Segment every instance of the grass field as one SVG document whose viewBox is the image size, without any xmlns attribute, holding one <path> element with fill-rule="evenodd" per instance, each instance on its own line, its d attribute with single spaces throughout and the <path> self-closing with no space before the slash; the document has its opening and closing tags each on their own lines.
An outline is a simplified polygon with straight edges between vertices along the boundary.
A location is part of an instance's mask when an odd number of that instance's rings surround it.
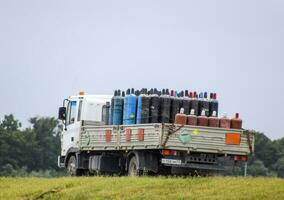
<svg viewBox="0 0 284 200">
<path fill-rule="evenodd" d="M 246 178 L 224 177 L 196 178 L 191 178 L 141 177 L 137 178 L 121 177 L 88 177 L 76 178 L 69 177 L 65 178 L 0 178 L 0 199 L 6 200 L 11 199 L 100 199 L 187 199 L 271 199 L 284 200 L 284 179 L 270 178 Z"/>
</svg>

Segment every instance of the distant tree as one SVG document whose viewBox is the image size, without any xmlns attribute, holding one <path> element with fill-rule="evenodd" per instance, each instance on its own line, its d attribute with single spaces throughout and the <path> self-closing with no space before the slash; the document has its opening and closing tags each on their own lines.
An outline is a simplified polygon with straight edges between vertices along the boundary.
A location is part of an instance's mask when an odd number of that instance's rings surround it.
<svg viewBox="0 0 284 200">
<path fill-rule="evenodd" d="M 21 126 L 21 124 L 18 120 L 17 121 L 11 113 L 10 115 L 6 115 L 4 116 L 4 120 L 2 122 L 0 126 L 2 129 L 10 131 L 14 131 L 18 130 Z"/>
<path fill-rule="evenodd" d="M 254 164 L 249 165 L 248 168 L 248 175 L 255 176 L 266 176 L 268 173 L 268 169 L 266 168 L 261 160 L 256 160 L 252 163 Z"/>
<path fill-rule="evenodd" d="M 280 158 L 279 158 L 275 164 L 274 167 L 275 171 L 277 171 L 277 175 L 280 177 L 284 178 L 284 156 Z"/>
</svg>

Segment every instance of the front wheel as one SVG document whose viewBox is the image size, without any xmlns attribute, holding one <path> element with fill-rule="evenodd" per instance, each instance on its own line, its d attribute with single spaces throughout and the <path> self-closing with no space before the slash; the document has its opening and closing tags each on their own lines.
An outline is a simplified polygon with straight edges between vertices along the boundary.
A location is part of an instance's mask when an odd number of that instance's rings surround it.
<svg viewBox="0 0 284 200">
<path fill-rule="evenodd" d="M 67 174 L 70 176 L 79 176 L 83 174 L 81 173 L 80 172 L 80 171 L 77 166 L 77 163 L 76 158 L 73 154 L 72 157 L 71 155 L 68 161 L 67 168 Z"/>
</svg>

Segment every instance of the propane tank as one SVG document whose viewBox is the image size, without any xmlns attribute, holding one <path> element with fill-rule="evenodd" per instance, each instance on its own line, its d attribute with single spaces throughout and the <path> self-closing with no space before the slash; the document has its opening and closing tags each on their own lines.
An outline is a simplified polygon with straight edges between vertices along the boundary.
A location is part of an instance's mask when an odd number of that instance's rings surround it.
<svg viewBox="0 0 284 200">
<path fill-rule="evenodd" d="M 231 128 L 234 129 L 242 129 L 242 121 L 239 117 L 239 113 L 236 113 L 235 116 L 235 118 L 231 119 Z"/>
<path fill-rule="evenodd" d="M 180 111 L 180 113 L 176 114 L 175 119 L 175 124 L 186 125 L 187 123 L 187 117 L 184 113 L 184 108 L 181 108 Z"/>
<path fill-rule="evenodd" d="M 210 116 L 212 116 L 214 110 L 216 113 L 216 117 L 218 117 L 218 105 L 217 94 L 215 93 L 211 93 L 210 96 Z"/>
<path fill-rule="evenodd" d="M 150 112 L 149 116 L 150 120 L 150 123 L 158 123 L 159 121 L 160 104 L 160 98 L 157 93 L 158 93 L 156 88 L 153 90 L 152 88 L 150 94 L 151 92 L 150 99 L 151 97 L 150 104 Z"/>
<path fill-rule="evenodd" d="M 135 124 L 136 120 L 136 103 L 137 105 L 136 99 L 136 95 L 134 93 L 134 88 L 131 89 L 131 95 L 129 91 L 127 91 L 128 93 L 125 98 L 124 103 L 124 111 L 123 124 L 127 125 L 131 124 Z"/>
<path fill-rule="evenodd" d="M 161 101 L 160 105 L 161 105 L 160 111 L 161 113 L 159 122 L 162 123 L 169 123 L 170 119 L 171 100 L 170 96 L 169 95 L 169 91 L 168 89 L 164 90 L 163 88 L 162 93 L 162 95 L 160 97 L 160 103 Z"/>
<path fill-rule="evenodd" d="M 197 92 L 193 92 L 193 94 L 191 91 L 190 96 L 191 101 L 190 99 L 191 110 L 192 108 L 194 111 L 194 115 L 198 116 L 199 108 L 199 103 L 198 99 Z"/>
<path fill-rule="evenodd" d="M 208 126 L 208 118 L 209 117 L 205 116 L 205 110 L 202 110 L 201 114 L 202 115 L 197 117 L 198 124 L 197 122 L 198 126 Z"/>
<path fill-rule="evenodd" d="M 187 116 L 187 124 L 189 125 L 196 126 L 197 124 L 197 115 L 196 117 L 194 109 L 191 109 L 190 115 Z"/>
<path fill-rule="evenodd" d="M 123 113 L 124 97 L 124 92 L 122 92 L 122 97 L 121 95 L 121 91 L 119 90 L 118 89 L 117 96 L 114 97 L 113 115 L 112 124 L 115 125 L 121 125 L 122 123 L 123 117 Z"/>
<path fill-rule="evenodd" d="M 219 127 L 220 125 L 220 120 L 217 116 L 216 118 L 216 111 L 213 111 L 212 117 L 211 115 L 209 118 L 209 127 Z"/>
<path fill-rule="evenodd" d="M 136 124 L 142 124 L 149 123 L 150 105 L 150 98 L 147 94 L 147 89 L 145 88 L 143 88 L 141 92 L 141 93 L 138 98 L 137 111 Z"/>
<path fill-rule="evenodd" d="M 228 118 L 226 113 L 225 112 L 223 116 L 220 120 L 220 128 L 223 128 L 230 129 L 231 125 L 231 120 Z"/>
<path fill-rule="evenodd" d="M 203 97 L 201 97 L 200 106 L 199 104 L 200 115 L 203 109 L 205 112 L 205 116 L 209 117 L 210 103 L 209 98 L 208 100 L 207 92 L 204 92 L 203 95 Z"/>
</svg>

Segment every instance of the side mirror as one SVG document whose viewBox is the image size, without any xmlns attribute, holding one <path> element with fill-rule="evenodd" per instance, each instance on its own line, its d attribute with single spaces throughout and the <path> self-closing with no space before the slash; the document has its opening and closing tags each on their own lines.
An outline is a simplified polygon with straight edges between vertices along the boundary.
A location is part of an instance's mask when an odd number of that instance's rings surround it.
<svg viewBox="0 0 284 200">
<path fill-rule="evenodd" d="M 58 119 L 62 120 L 66 120 L 66 107 L 60 107 L 59 110 Z"/>
</svg>

